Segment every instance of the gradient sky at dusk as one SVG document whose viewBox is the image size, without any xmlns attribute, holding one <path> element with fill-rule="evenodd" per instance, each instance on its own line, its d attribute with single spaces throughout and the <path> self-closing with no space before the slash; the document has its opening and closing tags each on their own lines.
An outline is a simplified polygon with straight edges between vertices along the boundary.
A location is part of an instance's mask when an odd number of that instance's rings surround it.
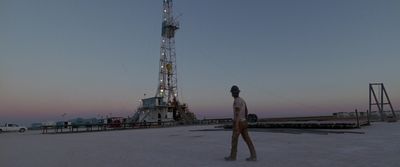
<svg viewBox="0 0 400 167">
<path fill-rule="evenodd" d="M 400 0 L 301 0 L 174 0 L 175 14 L 179 16 L 181 27 L 176 36 L 176 42 L 180 97 L 199 118 L 230 117 L 232 100 L 228 91 L 233 84 L 238 84 L 251 111 L 262 117 L 329 115 L 333 112 L 352 111 L 356 108 L 364 112 L 368 107 L 368 82 L 384 82 L 396 110 L 400 108 Z M 124 116 L 133 115 L 139 100 L 145 93 L 149 97 L 155 94 L 157 86 L 161 28 L 162 0 L 0 0 L 0 123 L 8 122 L 27 123 L 61 119 L 62 113 L 67 113 L 66 118 L 84 117 L 113 116 Z"/>
</svg>

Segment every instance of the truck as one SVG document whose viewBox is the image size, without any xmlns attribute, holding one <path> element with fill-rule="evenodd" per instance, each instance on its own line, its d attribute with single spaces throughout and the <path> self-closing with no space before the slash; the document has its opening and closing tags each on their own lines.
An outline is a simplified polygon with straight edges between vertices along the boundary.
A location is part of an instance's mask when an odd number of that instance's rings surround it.
<svg viewBox="0 0 400 167">
<path fill-rule="evenodd" d="M 26 131 L 28 129 L 24 126 L 20 126 L 16 124 L 10 124 L 6 123 L 6 124 L 3 125 L 5 126 L 0 126 L 0 133 L 5 132 L 18 132 L 22 133 Z"/>
</svg>

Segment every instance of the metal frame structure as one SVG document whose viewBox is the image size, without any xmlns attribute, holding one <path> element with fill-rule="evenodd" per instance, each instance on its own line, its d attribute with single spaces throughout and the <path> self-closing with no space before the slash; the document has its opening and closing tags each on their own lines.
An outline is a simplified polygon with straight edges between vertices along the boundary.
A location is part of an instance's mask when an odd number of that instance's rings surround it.
<svg viewBox="0 0 400 167">
<path fill-rule="evenodd" d="M 176 103 L 178 100 L 178 88 L 177 81 L 178 83 L 177 74 L 176 56 L 175 45 L 175 33 L 179 28 L 179 23 L 175 19 L 173 15 L 173 5 L 172 0 L 163 0 L 163 18 L 161 36 L 162 36 L 161 43 L 160 53 L 159 76 L 159 84 L 157 90 L 156 97 L 162 97 L 165 102 L 170 103 Z"/>
<path fill-rule="evenodd" d="M 385 121 L 385 120 L 387 117 L 385 113 L 384 108 L 385 105 L 389 105 L 390 106 L 390 110 L 394 119 L 396 120 L 397 118 L 394 110 L 390 100 L 387 92 L 385 88 L 383 83 L 370 83 L 369 86 L 369 112 L 368 116 L 370 117 L 370 115 L 372 112 L 372 107 L 375 106 L 376 106 L 380 115 L 381 121 Z M 374 88 L 377 87 L 378 87 L 378 96 Z M 385 103 L 385 99 L 386 97 L 386 101 Z"/>
<path fill-rule="evenodd" d="M 190 112 L 187 105 L 179 103 L 178 94 L 178 83 L 176 59 L 175 42 L 175 34 L 179 27 L 179 23 L 173 15 L 173 7 L 172 0 L 163 0 L 163 13 L 162 20 L 161 39 L 160 56 L 158 85 L 155 97 L 147 98 L 141 100 L 141 106 L 139 106 L 136 113 L 133 117 L 133 122 L 158 122 L 179 121 L 185 123 L 189 123 L 196 119 L 194 114 Z"/>
</svg>

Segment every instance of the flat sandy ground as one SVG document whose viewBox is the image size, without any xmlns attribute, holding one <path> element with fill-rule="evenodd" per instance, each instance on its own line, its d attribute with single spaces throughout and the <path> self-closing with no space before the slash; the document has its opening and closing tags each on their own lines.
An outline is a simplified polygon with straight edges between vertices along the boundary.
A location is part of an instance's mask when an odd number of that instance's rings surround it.
<svg viewBox="0 0 400 167">
<path fill-rule="evenodd" d="M 239 140 L 239 147 L 238 160 L 233 162 L 227 162 L 222 158 L 229 154 L 231 131 L 218 130 L 202 131 L 206 129 L 214 129 L 214 126 L 193 126 L 153 129 L 142 129 L 118 131 L 66 134 L 42 134 L 38 131 L 30 131 L 26 133 L 6 133 L 0 134 L 0 167 L 151 167 L 156 166 L 169 167 L 178 166 L 182 167 L 203 166 L 227 167 L 236 166 L 301 167 L 400 167 L 400 123 L 375 123 L 371 126 L 349 130 L 305 130 L 283 129 L 265 129 L 249 132 L 256 146 L 259 161 L 255 162 L 248 162 L 244 159 L 249 156 L 248 150 L 242 139 Z"/>
</svg>

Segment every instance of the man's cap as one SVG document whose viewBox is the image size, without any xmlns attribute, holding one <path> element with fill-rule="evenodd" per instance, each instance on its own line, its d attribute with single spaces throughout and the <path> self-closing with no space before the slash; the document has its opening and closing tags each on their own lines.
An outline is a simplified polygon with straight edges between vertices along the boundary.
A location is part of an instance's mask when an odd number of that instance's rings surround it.
<svg viewBox="0 0 400 167">
<path fill-rule="evenodd" d="M 238 87 L 239 86 L 233 85 L 231 88 L 230 92 L 233 93 L 239 93 L 240 91 Z"/>
</svg>

